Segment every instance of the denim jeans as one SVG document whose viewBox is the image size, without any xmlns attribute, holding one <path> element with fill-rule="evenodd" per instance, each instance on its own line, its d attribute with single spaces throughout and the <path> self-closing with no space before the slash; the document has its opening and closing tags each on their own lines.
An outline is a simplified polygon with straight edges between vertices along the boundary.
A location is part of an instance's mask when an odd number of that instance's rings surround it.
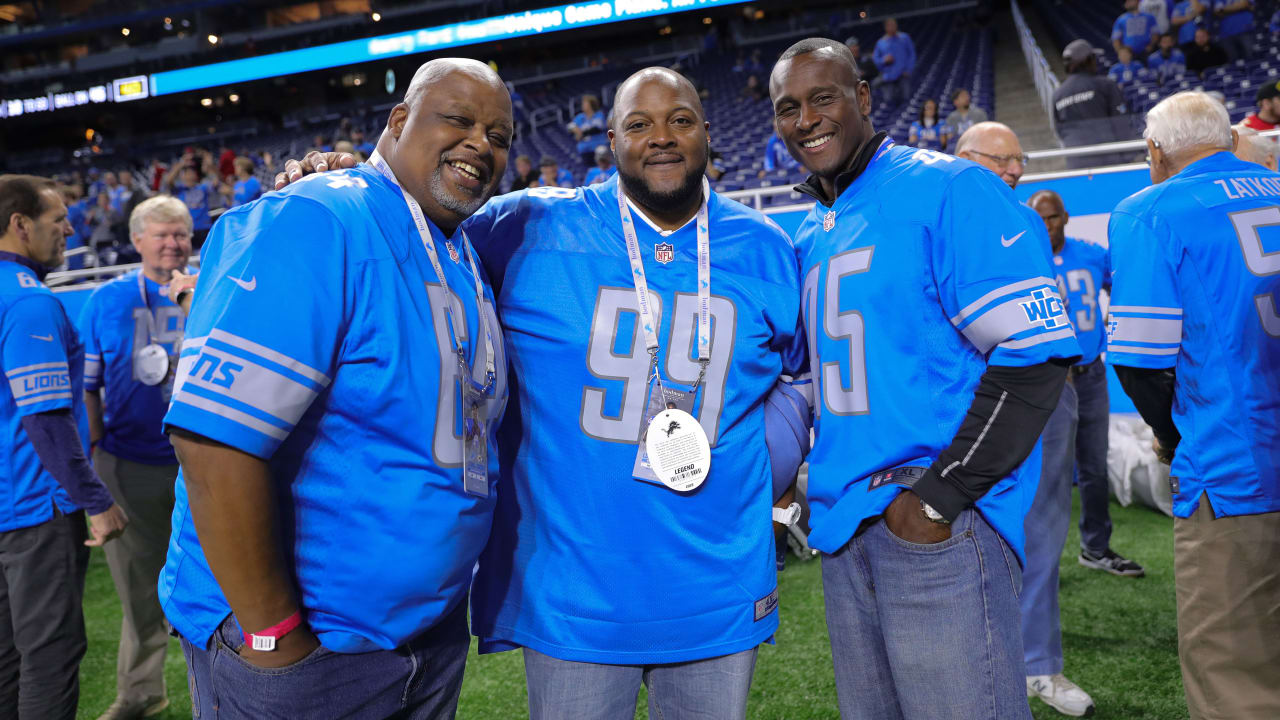
<svg viewBox="0 0 1280 720">
<path fill-rule="evenodd" d="M 193 719 L 198 720 L 305 720 L 372 719 L 423 720 L 450 719 L 454 718 L 469 643 L 465 601 L 447 616 L 402 648 L 355 654 L 336 653 L 321 647 L 297 662 L 280 668 L 259 668 L 242 659 L 237 652 L 243 641 L 243 632 L 232 614 L 214 633 L 207 650 L 198 648 L 182 638 L 182 647 L 188 666 Z"/>
<path fill-rule="evenodd" d="M 1107 457 L 1109 449 L 1109 399 L 1106 365 L 1099 359 L 1073 378 L 1078 407 L 1078 425 L 1075 437 L 1075 461 L 1078 472 L 1077 479 L 1081 502 L 1079 525 L 1082 548 L 1096 554 L 1103 554 L 1109 547 L 1112 525 L 1109 513 L 1110 492 L 1107 467 Z"/>
<path fill-rule="evenodd" d="M 524 660 L 529 696 L 530 720 L 631 720 L 635 715 L 638 692 L 642 682 L 648 689 L 649 717 L 653 720 L 741 720 L 746 717 L 747 698 L 756 659 L 757 647 L 730 655 L 688 662 L 658 665 L 612 665 L 565 661 L 525 648 Z"/>
<path fill-rule="evenodd" d="M 1057 406 L 1042 431 L 1042 466 L 1040 482 L 1031 507 L 1024 520 L 1026 535 L 1026 563 L 1021 600 L 1024 658 L 1027 675 L 1045 675 L 1063 672 L 1059 603 L 1059 562 L 1067 537 L 1071 511 L 1071 482 L 1075 456 L 1077 403 L 1075 387 L 1069 382 L 1064 388 Z"/>
<path fill-rule="evenodd" d="M 883 521 L 875 523 L 834 554 L 822 557 L 823 585 L 840 713 L 843 720 L 1030 720 L 1023 669 L 1018 600 L 1022 575 L 1015 553 L 975 509 L 967 509 L 952 524 L 952 537 L 940 543 L 922 546 L 893 536 Z"/>
</svg>

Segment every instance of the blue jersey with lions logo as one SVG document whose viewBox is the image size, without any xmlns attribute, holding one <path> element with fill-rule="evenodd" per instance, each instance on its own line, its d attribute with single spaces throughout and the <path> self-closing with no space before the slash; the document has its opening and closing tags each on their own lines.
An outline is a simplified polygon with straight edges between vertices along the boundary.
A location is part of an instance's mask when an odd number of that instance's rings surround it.
<svg viewBox="0 0 1280 720">
<path fill-rule="evenodd" d="M 811 546 L 833 554 L 851 538 L 863 520 L 880 514 L 904 487 L 880 472 L 906 466 L 928 467 L 951 442 L 974 398 L 974 391 L 987 365 L 1027 366 L 1080 354 L 1047 261 L 1042 225 L 1019 207 L 1008 187 L 992 173 L 972 163 L 935 152 L 885 143 L 865 170 L 829 207 L 818 202 L 797 231 L 796 245 L 804 275 L 803 308 L 813 379 L 816 442 L 809 458 L 808 496 L 811 504 Z M 1023 518 L 1037 487 L 1039 462 L 1030 462 L 997 484 L 976 504 L 979 511 L 1021 557 Z M 979 442 L 1000 442 L 1000 438 L 984 437 Z"/>
<path fill-rule="evenodd" d="M 473 590 L 473 628 L 484 652 L 524 646 L 564 660 L 624 664 L 670 663 L 719 656 L 749 649 L 770 638 L 777 626 L 777 586 L 771 526 L 771 471 L 764 438 L 764 400 L 781 374 L 803 359 L 803 344 L 797 340 L 799 285 L 794 250 L 785 233 L 758 212 L 711 193 L 709 200 L 711 339 L 710 363 L 694 409 L 713 447 L 709 475 L 701 486 L 684 494 L 632 477 L 645 406 L 649 360 L 620 220 L 617 177 L 578 189 L 542 188 L 495 197 L 464 225 L 492 277 L 511 362 L 512 407 L 500 431 L 503 481 L 492 532 Z M 668 234 L 657 230 L 634 207 L 631 211 L 658 326 L 659 365 L 663 378 L 691 386 L 698 378 L 696 221 Z"/>
</svg>

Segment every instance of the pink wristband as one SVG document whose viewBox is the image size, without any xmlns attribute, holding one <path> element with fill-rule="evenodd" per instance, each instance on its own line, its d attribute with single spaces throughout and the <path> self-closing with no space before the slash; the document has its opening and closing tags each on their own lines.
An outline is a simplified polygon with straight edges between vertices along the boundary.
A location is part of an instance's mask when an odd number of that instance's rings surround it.
<svg viewBox="0 0 1280 720">
<path fill-rule="evenodd" d="M 302 618 L 300 610 L 296 612 L 277 624 L 255 633 L 244 632 L 244 641 L 257 651 L 272 651 L 276 649 L 277 640 L 282 638 L 301 624 Z"/>
</svg>

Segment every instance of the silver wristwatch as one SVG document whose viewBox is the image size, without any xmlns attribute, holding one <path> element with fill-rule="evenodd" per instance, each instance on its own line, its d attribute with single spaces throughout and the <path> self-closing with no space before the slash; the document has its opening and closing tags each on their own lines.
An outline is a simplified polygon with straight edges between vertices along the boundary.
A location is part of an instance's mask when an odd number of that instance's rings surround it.
<svg viewBox="0 0 1280 720">
<path fill-rule="evenodd" d="M 940 524 L 949 525 L 950 521 L 946 519 L 943 515 L 930 506 L 930 505 L 921 498 L 920 503 L 922 511 L 929 521 Z"/>
</svg>

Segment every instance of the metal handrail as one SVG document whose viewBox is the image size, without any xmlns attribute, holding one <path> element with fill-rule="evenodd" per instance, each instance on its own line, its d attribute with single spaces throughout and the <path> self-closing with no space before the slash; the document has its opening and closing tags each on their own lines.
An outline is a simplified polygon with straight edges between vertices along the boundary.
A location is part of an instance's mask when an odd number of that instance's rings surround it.
<svg viewBox="0 0 1280 720">
<path fill-rule="evenodd" d="M 1055 124 L 1052 99 L 1060 84 L 1058 79 L 1043 54 L 1023 16 L 1017 0 L 1011 0 L 1011 7 L 1014 23 L 1025 58 L 1043 107 L 1049 119 L 1050 127 L 1054 128 Z"/>
<path fill-rule="evenodd" d="M 98 278 L 103 282 L 117 276 L 142 267 L 141 262 L 118 265 L 53 272 L 49 273 L 45 279 L 45 284 L 55 292 L 86 289 L 95 285 L 87 284 L 66 285 L 68 281 L 84 278 Z M 188 264 L 194 266 L 200 266 L 199 254 L 188 257 Z"/>
</svg>

